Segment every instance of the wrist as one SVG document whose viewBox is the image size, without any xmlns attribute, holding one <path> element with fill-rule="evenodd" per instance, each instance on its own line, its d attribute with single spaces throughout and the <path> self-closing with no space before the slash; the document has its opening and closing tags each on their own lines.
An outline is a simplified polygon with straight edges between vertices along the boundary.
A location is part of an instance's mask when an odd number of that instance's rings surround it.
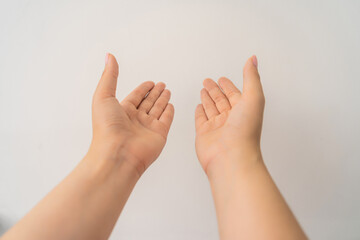
<svg viewBox="0 0 360 240">
<path fill-rule="evenodd" d="M 144 171 L 142 167 L 138 165 L 136 160 L 131 157 L 123 146 L 123 144 L 115 143 L 105 143 L 100 145 L 93 141 L 90 147 L 88 152 L 84 158 L 81 164 L 86 165 L 92 174 L 97 175 L 103 175 L 108 176 L 121 177 L 118 175 L 125 175 L 123 176 L 139 179 Z"/>
<path fill-rule="evenodd" d="M 243 174 L 243 175 L 257 168 L 265 166 L 264 165 L 260 148 L 248 148 L 247 150 L 237 149 L 231 150 L 219 155 L 208 164 L 206 171 L 207 176 L 210 181 L 215 178 L 223 177 L 227 176 Z"/>
</svg>

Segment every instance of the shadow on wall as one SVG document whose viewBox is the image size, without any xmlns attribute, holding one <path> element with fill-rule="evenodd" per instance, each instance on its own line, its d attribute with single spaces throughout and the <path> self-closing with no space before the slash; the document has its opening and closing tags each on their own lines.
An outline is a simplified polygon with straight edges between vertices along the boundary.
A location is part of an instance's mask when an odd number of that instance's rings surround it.
<svg viewBox="0 0 360 240">
<path fill-rule="evenodd" d="M 11 224 L 12 226 L 11 221 L 6 221 L 4 217 L 2 216 L 0 216 L 0 238 L 9 228 L 10 230 Z"/>
</svg>

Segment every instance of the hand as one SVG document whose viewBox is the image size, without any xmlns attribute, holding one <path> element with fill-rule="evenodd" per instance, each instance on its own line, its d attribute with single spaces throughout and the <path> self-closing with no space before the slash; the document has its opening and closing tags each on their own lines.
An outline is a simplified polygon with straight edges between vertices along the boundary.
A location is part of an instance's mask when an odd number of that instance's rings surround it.
<svg viewBox="0 0 360 240">
<path fill-rule="evenodd" d="M 207 174 L 209 166 L 221 160 L 226 156 L 233 155 L 240 156 L 252 152 L 260 151 L 260 140 L 265 100 L 257 68 L 257 59 L 253 55 L 246 63 L 243 72 L 243 93 L 228 79 L 223 77 L 218 80 L 219 85 L 210 79 L 205 79 L 203 83 L 204 87 L 201 91 L 201 103 L 197 106 L 195 115 L 196 133 L 196 149 L 199 161 Z"/>
<path fill-rule="evenodd" d="M 170 98 L 170 91 L 165 88 L 165 83 L 159 83 L 154 86 L 154 82 L 145 82 L 140 85 L 132 92 L 120 103 L 115 96 L 118 73 L 118 65 L 114 56 L 108 53 L 105 68 L 93 98 L 92 110 L 93 130 L 93 138 L 89 153 L 96 154 L 102 158 L 111 158 L 111 160 L 119 161 L 120 157 L 135 167 L 140 176 L 160 154 L 166 142 L 167 137 L 174 115 L 174 109 L 172 104 L 168 103 Z"/>
</svg>

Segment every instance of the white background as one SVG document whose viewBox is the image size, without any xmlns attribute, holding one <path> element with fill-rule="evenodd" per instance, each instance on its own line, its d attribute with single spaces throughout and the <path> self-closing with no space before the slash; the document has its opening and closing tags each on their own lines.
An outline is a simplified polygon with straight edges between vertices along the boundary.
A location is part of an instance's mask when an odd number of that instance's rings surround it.
<svg viewBox="0 0 360 240">
<path fill-rule="evenodd" d="M 214 208 L 207 180 L 196 158 L 194 147 L 194 109 L 198 101 L 203 78 L 226 76 L 235 81 L 238 86 L 242 86 L 242 68 L 247 58 L 253 54 L 257 55 L 267 102 L 263 129 L 262 148 L 265 161 L 274 179 L 309 237 L 313 239 L 360 239 L 360 155 L 359 151 L 360 91 L 360 1 L 355 1 L 120 1 L 19 1 L 1 0 L 0 5 L 0 233 L 4 232 L 28 211 L 74 167 L 87 151 L 91 138 L 91 98 L 103 68 L 105 53 L 110 52 L 116 56 L 120 65 L 120 72 L 117 95 L 120 99 L 141 82 L 147 80 L 166 82 L 172 93 L 172 101 L 175 106 L 175 117 L 168 142 L 161 156 L 146 172 L 136 186 L 114 230 L 111 239 L 179 239 L 209 240 L 218 239 Z"/>
</svg>

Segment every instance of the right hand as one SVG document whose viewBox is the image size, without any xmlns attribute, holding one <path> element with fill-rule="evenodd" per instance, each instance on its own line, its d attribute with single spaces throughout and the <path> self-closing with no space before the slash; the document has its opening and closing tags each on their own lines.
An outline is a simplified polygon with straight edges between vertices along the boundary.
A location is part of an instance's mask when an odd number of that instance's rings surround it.
<svg viewBox="0 0 360 240">
<path fill-rule="evenodd" d="M 207 174 L 212 166 L 222 161 L 226 161 L 227 156 L 244 156 L 248 154 L 260 152 L 260 141 L 265 100 L 257 67 L 257 59 L 253 55 L 246 63 L 243 72 L 244 77 L 243 84 L 243 93 L 228 79 L 223 77 L 218 80 L 219 85 L 210 79 L 205 79 L 203 83 L 204 87 L 201 91 L 201 103 L 197 106 L 195 115 L 196 133 L 196 150 L 200 163 Z"/>
<path fill-rule="evenodd" d="M 94 95 L 92 109 L 93 131 L 93 137 L 90 149 L 88 154 L 94 154 L 98 156 L 102 159 L 113 162 L 126 161 L 141 175 L 146 169 L 160 154 L 166 142 L 167 137 L 174 115 L 174 108 L 172 104 L 168 103 L 170 98 L 170 91 L 165 88 L 165 83 L 159 83 L 155 85 L 153 82 L 145 82 L 140 85 L 121 102 L 118 101 L 115 95 L 118 75 L 118 65 L 114 56 L 108 53 L 105 69 Z"/>
</svg>

